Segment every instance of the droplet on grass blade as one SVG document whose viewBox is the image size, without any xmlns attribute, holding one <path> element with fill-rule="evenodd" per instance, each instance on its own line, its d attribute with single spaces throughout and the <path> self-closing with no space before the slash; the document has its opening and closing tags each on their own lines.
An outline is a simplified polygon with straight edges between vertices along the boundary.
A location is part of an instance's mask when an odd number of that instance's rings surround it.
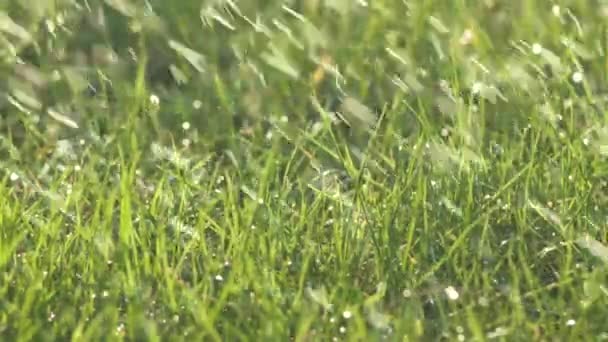
<svg viewBox="0 0 608 342">
<path fill-rule="evenodd" d="M 454 301 L 458 299 L 460 295 L 459 294 L 456 289 L 452 286 L 448 286 L 448 287 L 444 289 L 444 291 L 449 300 L 450 300 Z"/>
<path fill-rule="evenodd" d="M 475 37 L 475 36 L 472 30 L 468 29 L 467 29 L 465 30 L 464 30 L 459 40 L 459 43 L 462 45 L 468 45 L 472 43 Z"/>
<path fill-rule="evenodd" d="M 155 107 L 158 107 L 160 104 L 160 100 L 158 96 L 154 94 L 151 94 L 149 98 L 150 104 Z"/>
<path fill-rule="evenodd" d="M 552 11 L 553 15 L 557 17 L 560 17 L 561 13 L 561 9 L 559 5 L 555 4 L 554 6 L 553 4 Z"/>
<path fill-rule="evenodd" d="M 596 257 L 608 265 L 608 248 L 603 244 L 592 237 L 588 233 L 575 241 L 578 246 L 589 251 L 592 255 Z"/>
<path fill-rule="evenodd" d="M 582 72 L 578 71 L 577 71 L 573 73 L 572 77 L 572 81 L 575 83 L 580 83 L 582 82 L 584 77 Z"/>
</svg>

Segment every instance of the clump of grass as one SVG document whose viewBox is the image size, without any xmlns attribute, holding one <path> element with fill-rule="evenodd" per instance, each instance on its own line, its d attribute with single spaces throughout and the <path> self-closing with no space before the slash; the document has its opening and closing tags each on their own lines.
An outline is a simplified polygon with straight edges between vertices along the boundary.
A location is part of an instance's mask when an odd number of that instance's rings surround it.
<svg viewBox="0 0 608 342">
<path fill-rule="evenodd" d="M 38 7 L 10 1 L 0 11 L 2 117 L 0 123 L 0 336 L 7 340 L 102 339 L 318 340 L 403 339 L 509 340 L 586 339 L 608 336 L 606 328 L 606 162 L 604 4 L 580 0 L 551 4 L 542 1 L 424 2 L 312 1 L 290 4 L 260 1 L 175 2 L 114 0 L 101 2 L 41 1 Z"/>
</svg>

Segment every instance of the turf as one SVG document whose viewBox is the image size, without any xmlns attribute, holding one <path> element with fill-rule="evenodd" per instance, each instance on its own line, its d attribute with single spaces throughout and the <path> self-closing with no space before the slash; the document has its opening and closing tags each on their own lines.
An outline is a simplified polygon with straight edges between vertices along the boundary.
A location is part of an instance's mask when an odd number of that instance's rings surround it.
<svg viewBox="0 0 608 342">
<path fill-rule="evenodd" d="M 326 0 L 288 1 L 37 0 L 35 7 L 24 1 L 5 1 L 0 4 L 0 93 L 0 339 L 9 341 L 182 340 L 238 341 L 439 340 L 608 340 L 608 220 L 607 31 L 608 6 L 599 0 L 371 1 Z"/>
</svg>

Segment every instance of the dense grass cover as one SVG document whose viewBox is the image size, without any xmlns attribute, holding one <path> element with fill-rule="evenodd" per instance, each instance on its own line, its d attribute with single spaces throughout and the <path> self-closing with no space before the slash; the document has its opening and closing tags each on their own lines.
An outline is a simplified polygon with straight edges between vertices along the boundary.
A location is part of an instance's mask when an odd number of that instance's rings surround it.
<svg viewBox="0 0 608 342">
<path fill-rule="evenodd" d="M 184 340 L 321 341 L 336 340 L 599 340 L 608 338 L 608 161 L 608 25 L 608 4 L 598 0 L 479 0 L 429 1 L 404 0 L 176 1 L 152 0 L 7 0 L 0 7 L 0 340 Z"/>
</svg>

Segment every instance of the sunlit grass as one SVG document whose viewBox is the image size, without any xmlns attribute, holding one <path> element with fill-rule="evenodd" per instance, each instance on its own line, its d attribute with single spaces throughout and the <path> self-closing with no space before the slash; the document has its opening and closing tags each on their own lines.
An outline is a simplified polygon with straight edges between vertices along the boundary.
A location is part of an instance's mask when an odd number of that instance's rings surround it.
<svg viewBox="0 0 608 342">
<path fill-rule="evenodd" d="M 320 340 L 585 340 L 608 338 L 607 228 L 608 130 L 606 124 L 606 6 L 597 1 L 297 1 L 145 1 L 40 1 L 36 7 L 12 0 L 0 6 L 1 81 L 0 162 L 0 339 L 17 340 Z"/>
</svg>

